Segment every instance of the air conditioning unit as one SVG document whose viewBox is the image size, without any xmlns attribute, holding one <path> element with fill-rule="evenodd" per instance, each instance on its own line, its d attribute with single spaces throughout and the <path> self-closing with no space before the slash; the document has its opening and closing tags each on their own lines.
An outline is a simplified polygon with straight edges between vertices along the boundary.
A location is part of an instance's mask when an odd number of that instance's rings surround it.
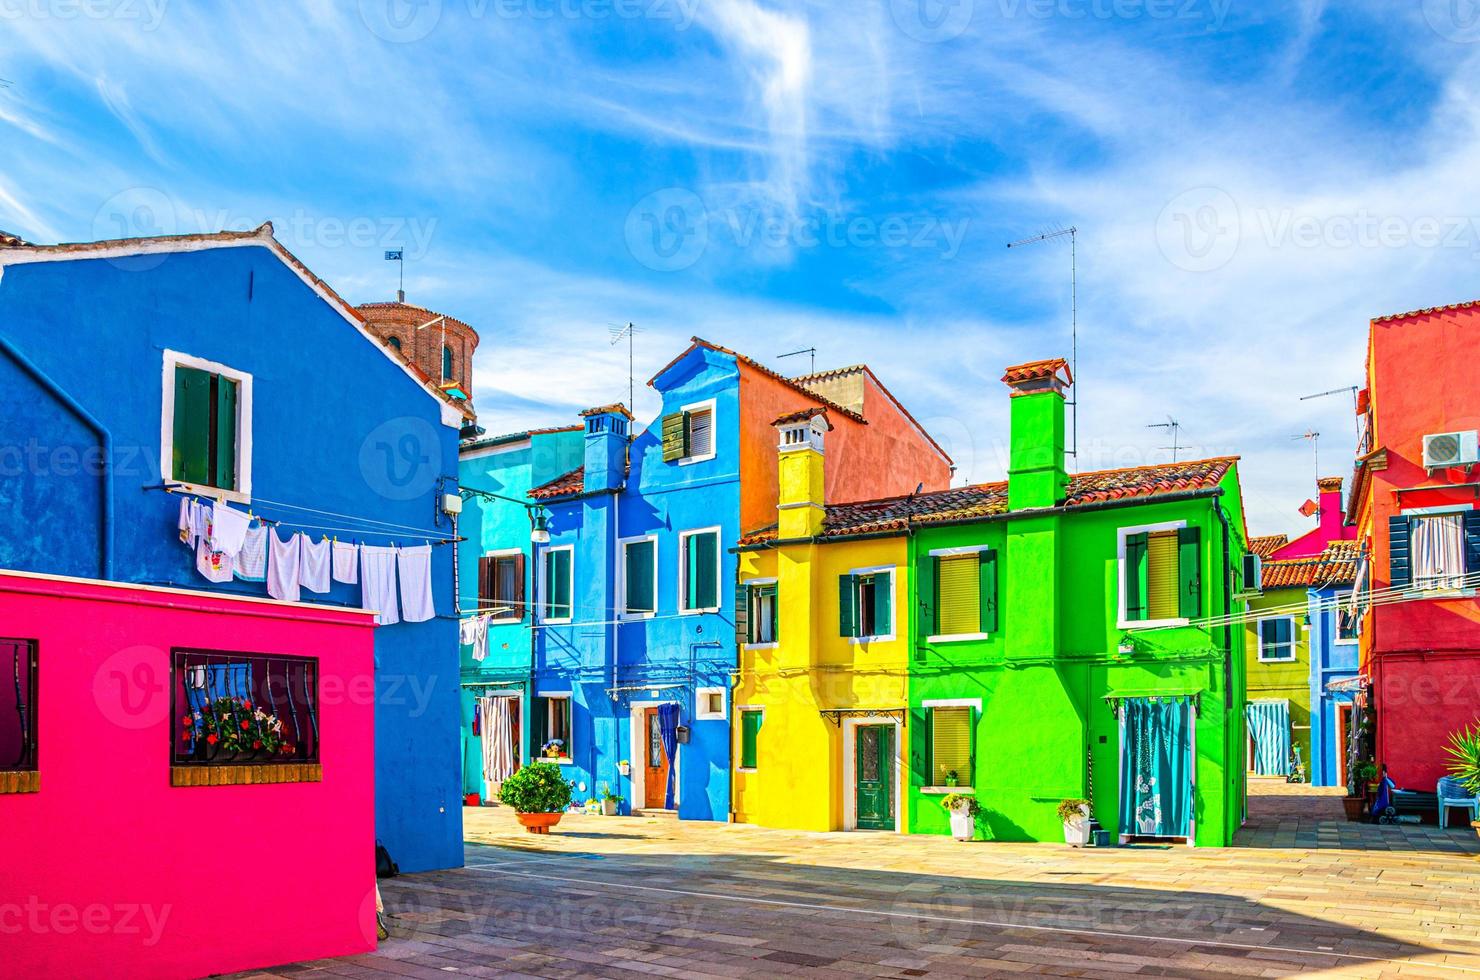
<svg viewBox="0 0 1480 980">
<path fill-rule="evenodd" d="M 1467 431 L 1433 434 L 1424 436 L 1423 448 L 1424 468 L 1431 469 L 1471 465 L 1480 462 L 1480 432 L 1471 430 Z"/>
</svg>

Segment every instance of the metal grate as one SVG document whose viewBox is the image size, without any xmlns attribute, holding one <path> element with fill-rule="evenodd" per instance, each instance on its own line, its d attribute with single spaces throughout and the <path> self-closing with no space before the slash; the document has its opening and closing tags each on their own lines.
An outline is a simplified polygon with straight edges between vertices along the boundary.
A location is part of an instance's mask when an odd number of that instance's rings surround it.
<svg viewBox="0 0 1480 980">
<path fill-rule="evenodd" d="M 37 770 L 37 733 L 36 710 L 37 675 L 37 644 L 34 640 L 14 639 L 0 639 L 0 668 L 6 676 L 0 679 L 0 771 L 28 772 Z"/>
<path fill-rule="evenodd" d="M 316 658 L 251 653 L 173 650 L 172 691 L 172 762 L 173 766 L 277 764 L 319 761 L 319 670 Z"/>
</svg>

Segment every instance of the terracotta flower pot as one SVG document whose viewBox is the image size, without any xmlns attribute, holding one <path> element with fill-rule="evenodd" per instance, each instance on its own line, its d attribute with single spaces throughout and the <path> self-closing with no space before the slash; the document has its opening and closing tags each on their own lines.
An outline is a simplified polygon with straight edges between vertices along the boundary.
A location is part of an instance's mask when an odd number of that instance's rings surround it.
<svg viewBox="0 0 1480 980">
<path fill-rule="evenodd" d="M 1357 796 L 1347 796 L 1342 798 L 1346 819 L 1351 822 L 1362 822 L 1367 814 L 1367 801 L 1365 797 Z"/>
<path fill-rule="evenodd" d="M 553 813 L 516 813 L 517 819 L 525 828 L 527 832 L 537 834 L 549 834 L 549 828 L 559 823 L 562 816 L 558 811 Z"/>
</svg>

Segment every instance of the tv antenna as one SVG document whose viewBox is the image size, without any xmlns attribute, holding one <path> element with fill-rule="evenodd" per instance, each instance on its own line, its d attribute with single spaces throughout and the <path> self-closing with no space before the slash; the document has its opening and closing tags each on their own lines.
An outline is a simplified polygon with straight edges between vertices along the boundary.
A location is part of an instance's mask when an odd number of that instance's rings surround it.
<svg viewBox="0 0 1480 980">
<path fill-rule="evenodd" d="M 1354 445 L 1360 440 L 1360 424 L 1356 422 L 1359 388 L 1355 384 L 1301 397 L 1300 401 L 1314 400 L 1344 393 L 1350 393 L 1352 397 L 1354 427 L 1356 438 Z"/>
<path fill-rule="evenodd" d="M 1172 445 L 1160 447 L 1164 450 L 1170 450 L 1172 454 L 1172 462 L 1177 463 L 1180 449 L 1180 433 L 1183 425 L 1169 414 L 1165 423 L 1148 424 L 1146 428 L 1166 429 L 1170 433 Z"/>
<path fill-rule="evenodd" d="M 1077 366 L 1077 226 L 1070 226 L 1008 243 L 1006 248 L 1011 249 L 1068 237 L 1071 245 L 1071 347 L 1070 370 L 1074 379 L 1068 404 L 1073 410 L 1071 417 L 1072 429 L 1070 455 L 1074 456 L 1078 466 L 1077 443 L 1077 408 L 1079 399 L 1080 381 Z"/>
<path fill-rule="evenodd" d="M 642 332 L 642 328 L 637 328 L 631 321 L 624 325 L 614 324 L 608 324 L 610 336 L 610 345 L 614 346 L 624 339 L 628 340 L 629 356 L 629 400 L 627 405 L 628 411 L 635 415 L 635 381 L 634 358 L 634 337 L 637 332 Z"/>
<path fill-rule="evenodd" d="M 777 356 L 779 359 L 807 354 L 810 354 L 810 363 L 809 374 L 815 374 L 815 357 L 817 351 L 815 347 L 810 347 Z"/>
<path fill-rule="evenodd" d="M 1319 456 L 1318 441 L 1320 437 L 1320 433 L 1313 430 L 1308 430 L 1304 433 L 1292 436 L 1291 439 L 1295 441 L 1307 440 L 1311 443 L 1316 480 L 1319 481 L 1321 477 L 1319 461 Z"/>
</svg>

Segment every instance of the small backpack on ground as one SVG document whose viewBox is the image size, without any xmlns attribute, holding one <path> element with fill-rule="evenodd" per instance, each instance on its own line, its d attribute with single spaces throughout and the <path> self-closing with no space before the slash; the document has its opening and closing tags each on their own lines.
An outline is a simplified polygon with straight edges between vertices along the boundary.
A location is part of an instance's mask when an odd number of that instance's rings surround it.
<svg viewBox="0 0 1480 980">
<path fill-rule="evenodd" d="M 399 876 L 399 868 L 392 858 L 384 845 L 377 839 L 376 844 L 376 878 L 387 878 Z"/>
</svg>

